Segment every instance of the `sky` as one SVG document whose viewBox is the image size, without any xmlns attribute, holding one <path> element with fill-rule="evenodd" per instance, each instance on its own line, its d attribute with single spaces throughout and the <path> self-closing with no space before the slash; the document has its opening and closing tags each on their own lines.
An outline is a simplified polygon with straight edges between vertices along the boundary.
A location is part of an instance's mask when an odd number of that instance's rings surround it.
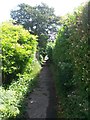
<svg viewBox="0 0 90 120">
<path fill-rule="evenodd" d="M 25 3 L 30 5 L 33 6 L 40 4 L 41 2 L 46 3 L 49 7 L 53 7 L 55 10 L 55 14 L 58 15 L 62 16 L 68 13 L 73 11 L 73 9 L 80 5 L 82 3 L 87 1 L 89 0 L 0 0 L 0 24 L 2 22 L 10 19 L 10 12 L 11 10 L 16 8 L 18 4 Z"/>
</svg>

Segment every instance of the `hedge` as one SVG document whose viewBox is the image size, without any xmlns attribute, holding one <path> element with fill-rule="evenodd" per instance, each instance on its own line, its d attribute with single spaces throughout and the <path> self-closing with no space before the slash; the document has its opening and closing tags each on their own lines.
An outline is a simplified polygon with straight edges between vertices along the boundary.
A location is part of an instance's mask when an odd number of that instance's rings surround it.
<svg viewBox="0 0 90 120">
<path fill-rule="evenodd" d="M 53 61 L 56 77 L 56 84 L 58 93 L 60 97 L 60 103 L 58 107 L 59 108 L 63 108 L 61 109 L 63 110 L 59 109 L 58 115 L 59 117 L 70 118 L 88 118 L 88 95 L 89 84 L 88 71 L 88 36 L 89 38 L 88 29 L 90 27 L 88 23 L 88 4 L 90 3 L 85 3 L 87 4 L 82 5 L 71 14 L 67 14 L 67 15 L 63 17 L 61 21 L 62 25 L 58 33 L 55 46 L 53 50 Z"/>
<path fill-rule="evenodd" d="M 9 83 L 11 81 L 16 77 L 18 73 L 23 73 L 24 70 L 28 62 L 31 58 L 31 62 L 32 62 L 34 58 L 33 58 L 36 51 L 37 41 L 37 40 L 36 36 L 32 35 L 26 30 L 21 26 L 19 25 L 14 25 L 10 22 L 5 22 L 0 25 L 0 34 L 2 49 L 2 56 L 1 54 L 2 62 L 2 69 L 1 67 L 3 74 L 3 82 Z"/>
<path fill-rule="evenodd" d="M 1 65 L 3 76 L 3 83 L 5 83 L 5 86 L 0 86 L 0 120 L 12 119 L 16 118 L 20 113 L 21 115 L 21 111 L 24 111 L 23 105 L 24 99 L 27 93 L 32 91 L 33 85 L 36 78 L 40 71 L 40 65 L 35 57 L 36 52 L 37 48 L 37 37 L 31 34 L 21 26 L 19 25 L 14 25 L 10 22 L 5 22 L 0 25 L 0 38 L 2 45 L 2 54 L 0 54 L 0 58 L 2 59 L 2 67 Z M 8 82 L 10 84 L 7 86 Z"/>
</svg>

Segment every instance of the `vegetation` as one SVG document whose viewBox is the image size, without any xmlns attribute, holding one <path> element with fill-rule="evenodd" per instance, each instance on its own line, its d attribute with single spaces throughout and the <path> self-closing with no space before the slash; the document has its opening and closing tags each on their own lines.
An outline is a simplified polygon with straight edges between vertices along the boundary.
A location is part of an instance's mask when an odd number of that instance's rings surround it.
<svg viewBox="0 0 90 120">
<path fill-rule="evenodd" d="M 30 62 L 32 63 L 33 59 L 34 59 L 34 55 L 36 51 L 37 41 L 36 42 L 36 37 L 34 35 L 30 35 L 28 31 L 24 30 L 22 26 L 15 26 L 11 23 L 3 23 L 1 26 L 1 30 L 0 37 L 2 40 L 1 45 L 2 43 L 2 64 L 3 64 L 2 68 L 3 76 L 3 80 L 8 82 L 13 79 L 19 74 L 17 73 L 23 73 L 24 70 L 26 65 L 27 65 L 29 61 Z M 31 71 L 31 68 L 30 69 Z"/>
<path fill-rule="evenodd" d="M 46 52 L 48 56 L 50 62 L 52 63 L 52 53 L 55 46 L 54 40 L 53 42 L 51 41 L 50 40 L 47 44 L 46 48 Z"/>
<path fill-rule="evenodd" d="M 37 44 L 37 40 L 36 36 L 32 35 L 26 30 L 21 26 L 14 25 L 10 22 L 6 22 L 8 23 L 3 23 L 0 28 L 1 30 L 0 36 L 2 40 L 2 55 L 1 53 L 2 63 L 3 81 L 5 88 L 4 87 L 0 87 L 0 120 L 10 118 L 16 117 L 20 112 L 20 110 L 22 107 L 24 96 L 27 94 L 29 88 L 29 92 L 31 91 L 33 86 L 33 82 L 35 78 L 38 74 L 40 70 L 40 66 L 35 57 L 36 50 Z M 6 88 L 7 84 L 9 84 L 8 87 L 7 86 Z"/>
<path fill-rule="evenodd" d="M 24 117 L 22 113 L 25 111 L 25 105 L 22 104 L 26 104 L 24 102 L 24 100 L 27 94 L 27 92 L 32 92 L 32 88 L 33 88 L 36 82 L 36 78 L 39 73 L 40 69 L 40 66 L 38 62 L 36 61 L 35 60 L 32 64 L 33 69 L 32 72 L 26 72 L 21 75 L 16 82 L 14 82 L 10 85 L 8 89 L 5 90 L 3 87 L 0 87 L 0 120 L 11 118 L 13 119 L 17 117 L 18 118 L 19 116 L 19 118 L 23 116 Z M 29 68 L 28 66 L 28 71 L 29 69 L 31 66 L 31 64 Z M 23 107 L 24 105 L 24 109 Z M 20 117 L 19 115 L 20 113 Z"/>
<path fill-rule="evenodd" d="M 62 18 L 58 17 L 54 14 L 54 9 L 49 7 L 45 4 L 37 5 L 39 6 L 32 7 L 26 4 L 22 4 L 18 5 L 17 9 L 11 11 L 11 16 L 14 21 L 10 22 L 5 22 L 0 25 L 0 41 L 2 45 L 0 49 L 0 59 L 2 59 L 2 65 L 0 69 L 2 69 L 2 77 L 3 83 L 0 87 L 0 120 L 12 119 L 17 118 L 21 116 L 24 117 L 23 114 L 25 107 L 24 100 L 28 92 L 31 92 L 36 82 L 36 79 L 40 71 L 41 67 L 39 63 L 36 58 L 37 54 L 41 63 L 43 62 L 43 58 L 47 54 L 51 63 L 52 63 L 53 71 L 55 79 L 58 98 L 58 118 L 83 118 L 87 119 L 89 115 L 88 114 L 89 106 L 88 99 L 89 87 L 88 68 L 88 64 L 89 60 L 88 55 L 88 40 L 89 36 L 88 31 L 90 26 L 88 22 L 88 5 L 90 5 L 89 1 L 88 4 L 80 6 L 79 8 L 75 10 L 73 14 L 68 14 Z M 56 34 L 58 30 L 58 33 L 54 42 L 52 39 L 53 36 Z M 59 31 L 58 28 L 61 23 Z M 1 48 L 3 53 L 1 55 Z M 51 39 L 53 41 L 47 41 Z"/>
<path fill-rule="evenodd" d="M 53 57 L 54 71 L 56 75 L 56 84 L 58 93 L 60 98 L 59 107 L 58 117 L 65 118 L 88 118 L 88 91 L 89 87 L 88 68 L 88 50 L 87 52 L 88 47 L 87 42 L 88 44 L 88 33 L 87 28 L 89 28 L 90 27 L 88 23 L 88 14 L 87 9 L 88 5 L 84 6 L 80 6 L 78 9 L 77 8 L 73 14 L 69 14 L 67 15 L 62 18 L 62 26 L 59 31 L 57 36 L 55 46 L 53 50 Z"/>
<path fill-rule="evenodd" d="M 15 24 L 19 24 L 23 25 L 25 29 L 26 29 L 31 33 L 35 35 L 38 35 L 39 51 L 38 51 L 42 57 L 45 57 L 45 50 L 48 39 L 52 39 L 52 34 L 54 37 L 58 30 L 58 25 L 60 25 L 60 17 L 59 17 L 54 14 L 54 10 L 53 8 L 49 8 L 46 4 L 42 3 L 43 4 L 39 5 L 33 7 L 29 5 L 23 3 L 23 4 L 18 5 L 17 9 L 11 11 L 11 16 L 12 18 L 15 22 Z M 41 57 L 40 58 L 41 60 Z"/>
</svg>

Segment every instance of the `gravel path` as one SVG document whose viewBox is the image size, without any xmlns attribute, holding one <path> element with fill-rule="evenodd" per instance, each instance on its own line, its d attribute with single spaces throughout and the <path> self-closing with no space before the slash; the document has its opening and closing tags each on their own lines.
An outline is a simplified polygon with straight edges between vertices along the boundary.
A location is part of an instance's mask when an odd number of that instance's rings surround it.
<svg viewBox="0 0 90 120">
<path fill-rule="evenodd" d="M 48 63 L 46 62 L 44 66 L 41 71 L 39 78 L 38 84 L 37 86 L 29 96 L 28 98 L 28 102 L 27 113 L 28 119 L 26 120 L 30 120 L 30 118 L 56 118 L 56 99 L 55 90 L 54 83 L 52 77 L 52 73 L 50 71 Z"/>
</svg>

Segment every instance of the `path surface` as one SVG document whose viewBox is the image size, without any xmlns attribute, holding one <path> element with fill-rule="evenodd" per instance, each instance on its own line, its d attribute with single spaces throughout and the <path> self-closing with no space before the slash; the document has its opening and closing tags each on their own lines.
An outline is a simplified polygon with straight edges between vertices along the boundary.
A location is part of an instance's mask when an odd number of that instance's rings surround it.
<svg viewBox="0 0 90 120">
<path fill-rule="evenodd" d="M 36 88 L 34 90 L 29 96 L 28 99 L 28 104 L 27 113 L 28 119 L 26 120 L 30 120 L 30 118 L 56 118 L 56 102 L 55 91 L 54 82 L 52 78 L 52 75 L 50 71 L 48 63 L 45 63 L 45 64 L 41 71 L 39 78 L 38 84 Z"/>
</svg>

